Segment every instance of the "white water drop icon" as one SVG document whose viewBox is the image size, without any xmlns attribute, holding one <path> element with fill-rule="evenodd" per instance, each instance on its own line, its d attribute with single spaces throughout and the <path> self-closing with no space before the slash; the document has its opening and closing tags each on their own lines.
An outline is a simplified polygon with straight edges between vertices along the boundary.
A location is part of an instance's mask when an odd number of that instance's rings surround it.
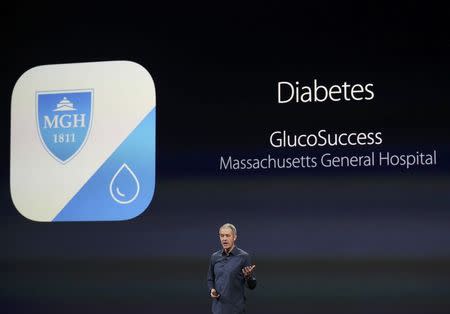
<svg viewBox="0 0 450 314">
<path fill-rule="evenodd" d="M 109 189 L 112 197 L 115 201 L 121 204 L 128 204 L 134 201 L 139 194 L 140 186 L 139 182 L 136 176 L 125 162 L 118 170 L 113 177 L 110 183 Z"/>
</svg>

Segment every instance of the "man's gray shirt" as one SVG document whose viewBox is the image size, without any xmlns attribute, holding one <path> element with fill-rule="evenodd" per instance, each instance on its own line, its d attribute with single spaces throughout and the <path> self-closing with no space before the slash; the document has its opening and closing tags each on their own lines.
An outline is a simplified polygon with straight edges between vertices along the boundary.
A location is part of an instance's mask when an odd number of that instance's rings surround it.
<svg viewBox="0 0 450 314">
<path fill-rule="evenodd" d="M 217 314 L 232 314 L 245 313 L 245 300 L 244 285 L 251 289 L 256 288 L 256 278 L 253 276 L 246 280 L 241 270 L 247 266 L 251 266 L 251 260 L 249 254 L 235 246 L 227 255 L 224 250 L 220 250 L 212 254 L 207 278 L 209 293 L 213 287 L 221 297 L 212 300 L 212 313 Z"/>
</svg>

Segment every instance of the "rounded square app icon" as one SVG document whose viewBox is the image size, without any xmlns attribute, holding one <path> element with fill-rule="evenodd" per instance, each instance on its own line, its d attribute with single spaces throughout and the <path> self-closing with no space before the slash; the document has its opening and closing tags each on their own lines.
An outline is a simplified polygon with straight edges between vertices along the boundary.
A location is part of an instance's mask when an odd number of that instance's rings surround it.
<svg viewBox="0 0 450 314">
<path fill-rule="evenodd" d="M 34 221 L 102 221 L 125 220 L 136 217 L 146 209 L 152 200 L 155 186 L 155 142 L 156 104 L 154 83 L 146 69 L 136 63 L 128 61 L 110 61 L 106 62 L 79 63 L 38 66 L 26 71 L 17 81 L 12 94 L 11 121 L 10 189 L 13 202 L 18 211 L 27 218 Z"/>
</svg>

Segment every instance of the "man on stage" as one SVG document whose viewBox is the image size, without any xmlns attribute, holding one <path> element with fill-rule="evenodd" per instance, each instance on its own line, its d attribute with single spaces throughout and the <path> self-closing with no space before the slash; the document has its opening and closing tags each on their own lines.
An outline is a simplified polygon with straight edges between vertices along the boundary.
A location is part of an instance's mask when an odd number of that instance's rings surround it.
<svg viewBox="0 0 450 314">
<path fill-rule="evenodd" d="M 212 314 L 238 314 L 245 313 L 245 299 L 244 286 L 253 290 L 256 286 L 256 279 L 253 273 L 255 265 L 252 265 L 249 254 L 235 245 L 237 237 L 237 231 L 235 226 L 228 222 L 219 228 L 219 236 L 222 247 L 222 249 L 212 254 L 207 278 L 209 291 L 212 301 Z"/>
</svg>

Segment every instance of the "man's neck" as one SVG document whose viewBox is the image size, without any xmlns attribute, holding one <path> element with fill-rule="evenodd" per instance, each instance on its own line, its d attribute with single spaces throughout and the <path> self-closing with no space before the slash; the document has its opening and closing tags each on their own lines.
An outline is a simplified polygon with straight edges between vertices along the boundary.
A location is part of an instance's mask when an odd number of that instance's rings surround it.
<svg viewBox="0 0 450 314">
<path fill-rule="evenodd" d="M 227 249 L 224 249 L 224 251 L 228 256 L 230 252 L 234 249 L 235 245 L 233 245 L 233 246 Z"/>
</svg>

